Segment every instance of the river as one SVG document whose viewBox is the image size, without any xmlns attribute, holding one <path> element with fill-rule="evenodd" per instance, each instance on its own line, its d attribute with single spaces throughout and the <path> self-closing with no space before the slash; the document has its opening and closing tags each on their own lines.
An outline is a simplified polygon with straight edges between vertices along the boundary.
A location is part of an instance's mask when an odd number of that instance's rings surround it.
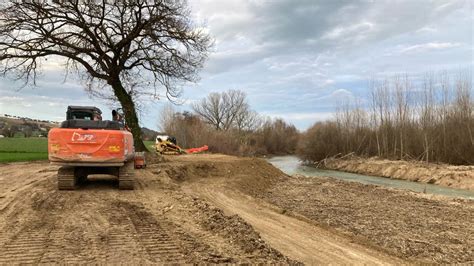
<svg viewBox="0 0 474 266">
<path fill-rule="evenodd" d="M 452 197 L 459 197 L 474 200 L 474 192 L 467 190 L 457 189 L 430 184 L 380 177 L 357 174 L 340 171 L 318 169 L 318 168 L 302 165 L 300 160 L 295 156 L 275 156 L 266 160 L 287 174 L 290 175 L 298 174 L 311 177 L 312 176 L 320 176 L 331 177 L 347 181 L 360 183 L 377 185 L 399 189 L 410 190 L 416 192 L 421 192 Z"/>
</svg>

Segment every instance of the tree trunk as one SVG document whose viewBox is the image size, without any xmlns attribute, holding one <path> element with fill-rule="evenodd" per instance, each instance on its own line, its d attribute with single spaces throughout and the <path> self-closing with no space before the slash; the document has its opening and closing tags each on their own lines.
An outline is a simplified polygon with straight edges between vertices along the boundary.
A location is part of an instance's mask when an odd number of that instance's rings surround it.
<svg viewBox="0 0 474 266">
<path fill-rule="evenodd" d="M 122 107 L 125 114 L 125 118 L 126 124 L 130 129 L 133 135 L 135 151 L 147 151 L 146 147 L 142 140 L 141 131 L 139 124 L 137 115 L 134 103 L 131 96 L 127 92 L 119 79 L 117 79 L 109 83 L 112 87 L 115 95 L 118 99 Z"/>
</svg>

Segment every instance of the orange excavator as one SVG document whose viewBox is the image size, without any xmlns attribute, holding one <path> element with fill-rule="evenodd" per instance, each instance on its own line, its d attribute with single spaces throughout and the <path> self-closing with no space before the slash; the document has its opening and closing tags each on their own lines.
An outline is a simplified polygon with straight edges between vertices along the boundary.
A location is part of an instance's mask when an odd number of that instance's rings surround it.
<svg viewBox="0 0 474 266">
<path fill-rule="evenodd" d="M 87 181 L 87 176 L 93 174 L 105 174 L 117 176 L 119 189 L 134 189 L 134 161 L 135 153 L 132 134 L 128 131 L 117 111 L 113 112 L 113 121 L 103 121 L 101 116 L 102 112 L 99 108 L 88 106 L 69 106 L 66 115 L 66 121 L 62 122 L 59 128 L 55 128 L 51 129 L 48 135 L 48 155 L 50 162 L 61 166 L 58 171 L 57 177 L 59 190 L 74 190 L 78 185 Z"/>
</svg>

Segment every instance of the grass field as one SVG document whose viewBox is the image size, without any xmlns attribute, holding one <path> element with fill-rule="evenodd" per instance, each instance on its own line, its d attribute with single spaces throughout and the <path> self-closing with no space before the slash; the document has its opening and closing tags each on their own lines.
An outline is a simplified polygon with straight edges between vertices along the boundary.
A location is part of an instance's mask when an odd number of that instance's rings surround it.
<svg viewBox="0 0 474 266">
<path fill-rule="evenodd" d="M 44 160 L 48 159 L 47 146 L 47 138 L 0 138 L 0 162 L 30 161 L 35 160 Z"/>
<path fill-rule="evenodd" d="M 144 143 L 148 150 L 151 152 L 155 151 L 154 147 L 155 141 L 144 141 Z"/>
<path fill-rule="evenodd" d="M 48 160 L 47 143 L 47 138 L 0 138 L 0 162 L 32 161 L 33 160 Z M 155 141 L 144 141 L 147 148 L 150 152 L 154 152 L 153 146 Z"/>
</svg>

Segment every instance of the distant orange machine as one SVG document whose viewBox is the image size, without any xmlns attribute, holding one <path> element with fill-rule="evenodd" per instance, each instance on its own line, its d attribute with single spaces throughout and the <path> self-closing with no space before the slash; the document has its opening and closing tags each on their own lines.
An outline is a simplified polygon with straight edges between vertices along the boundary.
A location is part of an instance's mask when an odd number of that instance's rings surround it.
<svg viewBox="0 0 474 266">
<path fill-rule="evenodd" d="M 208 150 L 208 146 L 206 145 L 203 146 L 198 148 L 192 148 L 184 150 L 189 154 L 194 153 L 196 153 L 203 152 Z"/>
</svg>

